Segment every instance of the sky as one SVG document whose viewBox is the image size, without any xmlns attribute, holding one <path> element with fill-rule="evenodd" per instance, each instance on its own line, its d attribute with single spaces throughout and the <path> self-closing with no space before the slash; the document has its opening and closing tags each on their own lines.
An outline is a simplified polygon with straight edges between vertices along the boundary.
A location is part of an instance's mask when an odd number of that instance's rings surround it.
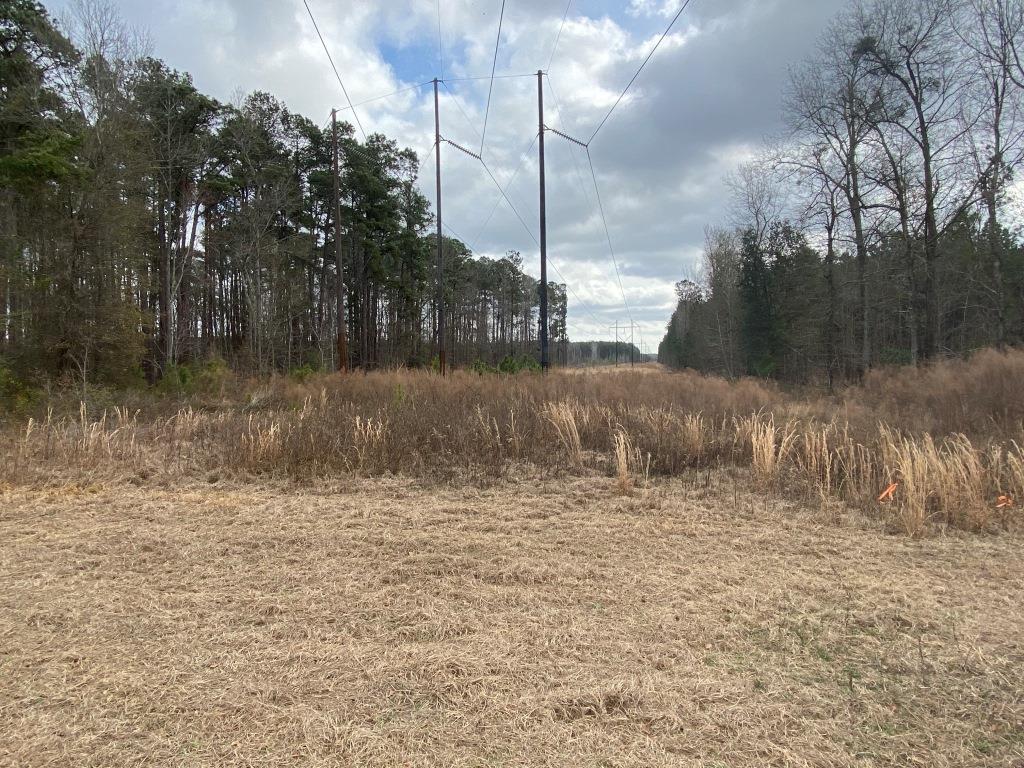
<svg viewBox="0 0 1024 768">
<path fill-rule="evenodd" d="M 636 342 L 655 350 L 675 305 L 674 283 L 698 275 L 705 226 L 727 223 L 730 196 L 724 177 L 782 129 L 781 102 L 789 68 L 813 52 L 824 27 L 845 5 L 844 0 L 693 0 L 589 147 L 605 217 L 601 215 L 586 152 L 549 131 L 546 135 L 549 278 L 569 285 L 569 336 L 574 340 L 607 339 L 633 322 Z M 511 249 L 521 252 L 526 270 L 539 277 L 539 202 L 537 146 L 537 70 L 545 70 L 545 124 L 587 142 L 676 13 L 682 0 L 572 0 L 566 13 L 566 0 L 506 0 L 496 63 L 494 53 L 502 0 L 308 0 L 366 133 L 381 132 L 420 153 L 422 192 L 434 202 L 433 85 L 415 86 L 440 77 L 441 136 L 479 152 L 502 188 L 507 184 L 514 211 L 480 163 L 445 144 L 442 151 L 443 217 L 447 233 L 464 241 L 476 254 L 499 257 Z M 325 123 L 332 107 L 348 106 L 302 0 L 106 0 L 130 25 L 148 34 L 153 55 L 192 75 L 198 88 L 223 102 L 237 102 L 252 90 L 268 91 L 317 123 Z M 45 4 L 58 18 L 78 0 L 47 0 Z M 492 63 L 497 74 L 487 109 Z"/>
</svg>

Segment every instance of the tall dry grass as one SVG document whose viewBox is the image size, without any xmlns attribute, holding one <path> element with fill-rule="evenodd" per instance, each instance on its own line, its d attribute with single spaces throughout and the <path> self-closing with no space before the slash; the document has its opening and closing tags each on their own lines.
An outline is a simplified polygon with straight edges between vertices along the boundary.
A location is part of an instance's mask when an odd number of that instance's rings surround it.
<svg viewBox="0 0 1024 768">
<path fill-rule="evenodd" d="M 118 472 L 142 477 L 171 473 L 219 473 L 284 474 L 301 480 L 335 474 L 399 474 L 448 481 L 486 481 L 518 471 L 610 474 L 623 494 L 648 475 L 677 476 L 693 470 L 735 467 L 746 469 L 760 490 L 871 509 L 908 535 L 918 536 L 936 524 L 981 531 L 1011 524 L 1024 497 L 1024 352 L 986 352 L 967 362 L 942 363 L 927 369 L 880 372 L 836 397 L 801 397 L 753 380 L 731 382 L 695 374 L 659 372 L 499 377 L 457 373 L 447 379 L 412 371 L 237 382 L 230 397 L 176 401 L 140 397 L 126 405 L 102 408 L 57 400 L 26 423 L 8 423 L 0 433 L 0 479 L 8 483 L 34 482 L 61 471 Z M 894 493 L 879 503 L 879 491 L 895 483 Z"/>
</svg>

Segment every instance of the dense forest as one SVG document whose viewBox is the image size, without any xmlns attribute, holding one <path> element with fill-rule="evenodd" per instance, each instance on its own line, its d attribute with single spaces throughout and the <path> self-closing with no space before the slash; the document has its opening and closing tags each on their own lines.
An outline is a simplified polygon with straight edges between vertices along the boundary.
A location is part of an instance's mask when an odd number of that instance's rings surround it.
<svg viewBox="0 0 1024 768">
<path fill-rule="evenodd" d="M 351 366 L 429 365 L 436 354 L 436 242 L 429 203 L 415 186 L 421 158 L 381 134 L 358 142 L 349 123 L 339 124 L 340 203 L 335 214 L 332 127 L 293 113 L 269 93 L 253 93 L 236 105 L 222 104 L 198 91 L 190 78 L 153 58 L 104 3 L 83 2 L 72 20 L 59 25 L 40 4 L 30 0 L 0 0 L 0 384 L 67 380 L 120 385 L 158 379 L 205 360 L 222 360 L 238 370 L 260 373 L 300 368 L 335 369 L 337 360 L 337 301 L 344 290 Z M 444 237 L 444 273 L 449 357 L 456 365 L 532 358 L 536 353 L 538 286 L 514 251 L 497 260 L 474 256 L 464 243 Z M 565 287 L 549 286 L 552 349 L 566 358 Z M 340 238 L 343 269 L 339 286 L 335 244 Z"/>
<path fill-rule="evenodd" d="M 792 68 L 783 102 L 787 128 L 729 180 L 735 195 L 733 218 L 725 225 L 708 228 L 700 274 L 677 284 L 679 302 L 660 347 L 660 359 L 667 364 L 730 375 L 752 374 L 796 382 L 853 380 L 875 365 L 915 363 L 965 354 L 980 347 L 1015 345 L 1024 341 L 1024 256 L 1015 183 L 1024 155 L 1024 63 L 1024 3 L 1020 0 L 854 0 L 823 34 L 814 57 Z"/>
</svg>

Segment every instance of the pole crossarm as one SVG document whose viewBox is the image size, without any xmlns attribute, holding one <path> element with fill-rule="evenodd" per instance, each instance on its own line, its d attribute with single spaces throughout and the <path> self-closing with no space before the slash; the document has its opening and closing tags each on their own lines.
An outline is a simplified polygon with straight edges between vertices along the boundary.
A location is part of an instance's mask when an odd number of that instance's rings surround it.
<svg viewBox="0 0 1024 768">
<path fill-rule="evenodd" d="M 475 159 L 482 162 L 482 158 L 481 155 L 477 154 L 458 144 L 442 136 L 441 141 L 448 144 Z"/>
<path fill-rule="evenodd" d="M 585 149 L 588 149 L 588 144 L 549 126 L 545 126 L 545 130 L 555 134 Z"/>
</svg>

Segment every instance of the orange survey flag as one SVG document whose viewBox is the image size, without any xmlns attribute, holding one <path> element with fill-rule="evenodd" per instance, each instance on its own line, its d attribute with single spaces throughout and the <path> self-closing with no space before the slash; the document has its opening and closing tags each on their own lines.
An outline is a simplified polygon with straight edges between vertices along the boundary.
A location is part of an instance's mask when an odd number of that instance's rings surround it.
<svg viewBox="0 0 1024 768">
<path fill-rule="evenodd" d="M 999 509 L 1010 508 L 1014 507 L 1014 500 L 1008 495 L 1004 494 L 999 496 L 997 500 L 996 508 Z"/>
<path fill-rule="evenodd" d="M 899 485 L 899 482 L 893 482 L 879 495 L 878 502 L 883 503 L 891 501 Z"/>
</svg>

